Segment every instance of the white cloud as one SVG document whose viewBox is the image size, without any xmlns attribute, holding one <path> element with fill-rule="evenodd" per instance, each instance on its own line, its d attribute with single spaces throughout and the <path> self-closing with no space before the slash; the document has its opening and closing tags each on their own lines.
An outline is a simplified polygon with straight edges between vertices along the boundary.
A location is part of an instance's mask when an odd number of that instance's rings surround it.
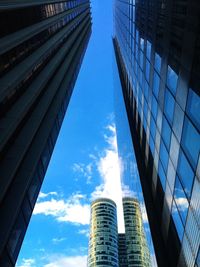
<svg viewBox="0 0 200 267">
<path fill-rule="evenodd" d="M 187 210 L 188 208 L 188 202 L 186 198 L 184 198 L 178 197 L 180 198 L 176 198 L 176 202 L 180 210 L 181 209 L 183 211 Z"/>
<path fill-rule="evenodd" d="M 101 154 L 96 160 L 97 168 L 100 175 L 102 179 L 102 183 L 96 187 L 94 191 L 91 195 L 91 199 L 93 200 L 100 197 L 106 197 L 114 200 L 117 205 L 118 223 L 118 228 L 119 232 L 124 232 L 123 208 L 122 205 L 122 196 L 120 176 L 120 166 L 118 158 L 117 144 L 116 135 L 116 129 L 114 124 L 111 124 L 106 127 L 108 134 L 104 134 L 104 138 L 107 144 L 107 146 Z"/>
<path fill-rule="evenodd" d="M 73 172 L 74 172 L 78 175 L 80 176 L 78 177 L 82 177 L 86 178 L 86 183 L 89 184 L 91 183 L 92 176 L 92 172 L 93 164 L 91 163 L 87 164 L 79 163 L 74 163 L 72 167 Z"/>
<path fill-rule="evenodd" d="M 35 260 L 31 258 L 27 259 L 23 258 L 22 261 L 21 265 L 17 265 L 17 267 L 34 267 L 35 265 Z"/>
<path fill-rule="evenodd" d="M 48 263 L 43 266 L 46 267 L 59 267 L 63 266 L 70 267 L 86 267 L 87 265 L 87 257 L 86 255 L 82 256 L 72 256 L 56 255 L 57 256 L 50 257 L 50 259 Z"/>
<path fill-rule="evenodd" d="M 77 193 L 66 199 L 57 199 L 51 198 L 50 200 L 42 201 L 38 201 L 35 206 L 33 213 L 35 215 L 41 214 L 46 216 L 50 216 L 54 217 L 57 221 L 62 222 L 67 222 L 84 225 L 89 224 L 90 218 L 90 205 L 82 202 L 85 198 L 85 195 L 84 195 Z"/>
<path fill-rule="evenodd" d="M 66 238 L 53 238 L 52 241 L 54 244 L 57 244 L 62 242 L 66 240 Z"/>
<path fill-rule="evenodd" d="M 89 237 L 89 229 L 80 229 L 78 232 L 78 233 L 86 236 L 87 237 Z"/>
<path fill-rule="evenodd" d="M 40 192 L 38 198 L 39 199 L 47 198 L 49 196 L 57 196 L 58 195 L 57 192 L 52 192 L 46 193 Z"/>
</svg>

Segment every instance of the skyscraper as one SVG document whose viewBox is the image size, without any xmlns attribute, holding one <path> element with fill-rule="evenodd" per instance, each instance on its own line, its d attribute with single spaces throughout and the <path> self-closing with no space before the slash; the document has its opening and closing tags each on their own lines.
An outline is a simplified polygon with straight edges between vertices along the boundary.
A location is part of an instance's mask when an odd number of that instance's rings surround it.
<svg viewBox="0 0 200 267">
<path fill-rule="evenodd" d="M 199 35 L 200 25 L 199 21 L 200 5 L 197 1 L 178 1 L 174 0 L 162 1 L 151 0 L 147 1 L 140 0 L 136 1 L 132 0 L 124 1 L 115 0 L 115 27 L 114 46 L 122 88 L 123 95 L 139 172 L 153 240 L 158 264 L 159 266 L 186 267 L 200 266 L 200 254 L 199 250 L 200 240 L 200 229 L 199 225 L 200 217 L 199 209 L 200 205 L 200 152 L 200 118 L 199 114 L 200 106 L 200 64 Z M 128 184 L 133 181 L 126 179 Z"/>
<path fill-rule="evenodd" d="M 123 199 L 123 204 L 125 227 L 125 234 L 117 234 L 117 228 L 116 205 L 112 200 L 105 198 L 98 199 L 91 204 L 91 214 L 90 235 L 89 246 L 88 267 L 102 266 L 131 267 L 150 267 L 151 265 L 149 251 L 144 233 L 142 218 L 138 201 L 133 198 L 127 197 Z"/>
<path fill-rule="evenodd" d="M 151 262 L 149 252 L 149 248 L 148 248 L 144 231 L 141 213 L 139 205 L 139 202 L 135 199 L 130 197 L 126 197 L 124 198 L 123 199 L 123 208 L 125 227 L 125 239 L 128 267 L 151 267 Z"/>
<path fill-rule="evenodd" d="M 25 232 L 51 156 L 73 88 L 87 45 L 91 31 L 90 1 L 82 0 L 55 1 L 51 0 L 40 1 L 6 1 L 2 0 L 0 4 L 0 123 L 0 171 L 1 175 L 0 190 L 0 266 L 8 267 L 14 266 L 24 237 Z"/>
<path fill-rule="evenodd" d="M 91 212 L 90 233 L 89 248 L 88 263 L 88 267 L 92 267 L 99 266 L 99 267 L 108 266 L 118 267 L 118 242 L 117 225 L 117 221 L 116 204 L 112 200 L 105 198 L 100 198 L 91 203 Z"/>
</svg>

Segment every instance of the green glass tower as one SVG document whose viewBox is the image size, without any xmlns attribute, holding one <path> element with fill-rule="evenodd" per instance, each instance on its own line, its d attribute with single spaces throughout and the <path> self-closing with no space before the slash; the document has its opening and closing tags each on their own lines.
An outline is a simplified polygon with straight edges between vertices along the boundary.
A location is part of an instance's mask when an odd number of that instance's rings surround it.
<svg viewBox="0 0 200 267">
<path fill-rule="evenodd" d="M 150 255 L 145 236 L 144 231 L 141 213 L 139 205 L 139 203 L 135 198 L 125 197 L 123 200 L 124 221 L 125 223 L 125 238 L 126 248 L 128 267 L 151 267 Z"/>
<path fill-rule="evenodd" d="M 90 231 L 89 250 L 88 263 L 88 267 L 93 267 L 97 266 L 100 267 L 109 266 L 118 267 L 118 244 L 117 223 L 116 204 L 112 200 L 105 198 L 100 198 L 91 203 L 91 218 Z"/>
</svg>

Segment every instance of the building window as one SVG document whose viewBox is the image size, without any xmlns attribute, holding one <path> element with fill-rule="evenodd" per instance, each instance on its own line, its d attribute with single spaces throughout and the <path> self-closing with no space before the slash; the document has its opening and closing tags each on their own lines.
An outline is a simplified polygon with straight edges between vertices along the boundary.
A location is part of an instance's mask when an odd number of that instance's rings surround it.
<svg viewBox="0 0 200 267">
<path fill-rule="evenodd" d="M 186 118 L 185 117 L 184 128 L 183 126 L 182 142 L 183 148 L 186 153 L 187 154 L 194 169 L 196 169 L 196 167 L 198 160 L 200 148 L 200 136 L 199 134 L 190 121 Z"/>
<path fill-rule="evenodd" d="M 173 97 L 169 91 L 167 90 L 166 89 L 165 96 L 164 111 L 165 114 L 167 118 L 170 123 L 171 125 L 173 121 L 174 110 L 175 102 L 175 101 Z"/>
<path fill-rule="evenodd" d="M 189 92 L 188 96 L 187 109 L 187 113 L 194 123 L 199 131 L 200 129 L 200 117 L 199 113 L 200 109 L 200 98 L 195 92 L 190 89 Z"/>
<path fill-rule="evenodd" d="M 160 80 L 159 75 L 155 72 L 154 71 L 153 82 L 153 91 L 156 98 L 158 99 L 159 92 L 159 88 Z"/>
<path fill-rule="evenodd" d="M 185 224 L 188 210 L 188 206 L 189 206 L 187 197 L 186 196 L 182 186 L 180 182 L 178 177 L 176 177 L 176 179 L 174 191 L 174 198 L 178 209 L 182 220 L 183 222 L 183 224 Z"/>
<path fill-rule="evenodd" d="M 168 66 L 167 77 L 167 84 L 170 90 L 173 94 L 174 95 L 176 95 L 176 92 L 178 77 L 177 75 L 170 66 Z"/>
<path fill-rule="evenodd" d="M 164 141 L 161 141 L 160 148 L 160 158 L 164 168 L 166 174 L 167 170 L 168 164 L 169 155 L 165 146 L 163 142 Z"/>
<path fill-rule="evenodd" d="M 186 193 L 189 198 L 191 194 L 192 183 L 193 184 L 194 175 L 193 171 L 184 154 L 180 149 L 179 158 L 179 160 L 177 170 L 178 173 L 184 188 L 184 190 Z"/>
<path fill-rule="evenodd" d="M 150 60 L 151 56 L 151 44 L 147 39 L 146 53 L 147 58 Z"/>
<path fill-rule="evenodd" d="M 177 232 L 178 236 L 180 240 L 181 241 L 183 237 L 184 230 L 182 222 L 176 206 L 175 201 L 173 201 L 172 211 L 172 215 L 173 219 Z"/>
<path fill-rule="evenodd" d="M 161 58 L 156 52 L 155 54 L 155 68 L 160 74 L 161 64 Z"/>
<path fill-rule="evenodd" d="M 169 150 L 170 146 L 171 136 L 171 129 L 165 117 L 163 117 L 162 130 L 162 137 L 165 144 L 168 150 Z"/>
<path fill-rule="evenodd" d="M 150 70 L 150 63 L 147 59 L 146 61 L 146 78 L 149 82 Z"/>
<path fill-rule="evenodd" d="M 156 121 L 157 118 L 157 113 L 158 105 L 156 100 L 154 96 L 152 96 L 152 100 L 151 111 L 153 116 Z"/>
<path fill-rule="evenodd" d="M 166 181 L 166 177 L 162 164 L 160 160 L 159 163 L 158 172 L 160 180 L 163 190 L 164 191 L 165 191 Z"/>
</svg>

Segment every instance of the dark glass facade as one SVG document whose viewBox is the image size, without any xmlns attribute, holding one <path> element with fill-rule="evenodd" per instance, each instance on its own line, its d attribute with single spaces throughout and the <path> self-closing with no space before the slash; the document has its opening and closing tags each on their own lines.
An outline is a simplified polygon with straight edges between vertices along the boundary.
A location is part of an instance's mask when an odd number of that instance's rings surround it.
<svg viewBox="0 0 200 267">
<path fill-rule="evenodd" d="M 57 137 L 66 111 L 87 45 L 91 32 L 91 25 L 90 4 L 88 0 L 50 1 L 17 1 L 1 1 L 0 6 L 0 123 L 0 171 L 1 175 L 0 190 L 0 266 L 8 267 L 14 266 L 35 204 Z"/>
<path fill-rule="evenodd" d="M 126 244 L 126 237 L 124 233 L 120 233 L 119 235 L 118 233 L 118 249 L 119 263 L 119 267 L 128 267 L 127 255 Z"/>
<path fill-rule="evenodd" d="M 199 19 L 200 5 L 197 1 L 181 1 L 129 0 L 125 1 L 115 0 L 115 29 L 114 44 L 116 56 L 129 123 L 141 182 L 157 259 L 158 265 L 163 267 L 171 266 L 188 267 L 199 266 L 199 256 L 200 232 L 199 226 L 200 216 L 199 210 L 200 206 L 200 134 L 200 118 L 199 114 L 200 106 L 200 70 L 200 50 L 199 41 L 200 23 Z"/>
</svg>

